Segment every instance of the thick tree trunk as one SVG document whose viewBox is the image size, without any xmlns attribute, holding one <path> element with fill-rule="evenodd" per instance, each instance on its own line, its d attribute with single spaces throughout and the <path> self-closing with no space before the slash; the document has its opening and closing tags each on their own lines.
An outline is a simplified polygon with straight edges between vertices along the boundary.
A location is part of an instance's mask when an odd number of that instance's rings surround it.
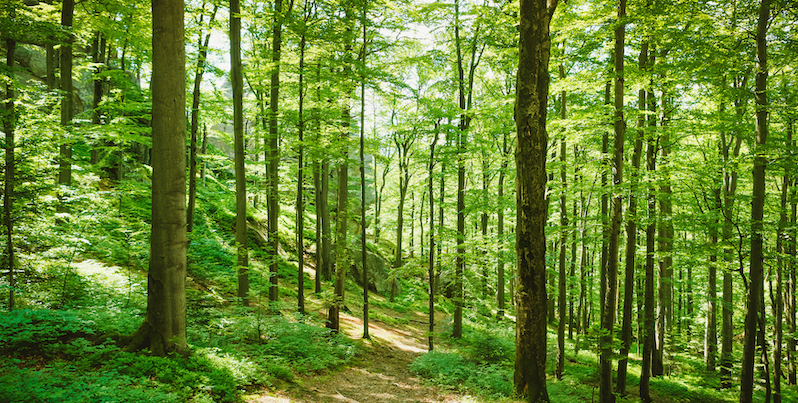
<svg viewBox="0 0 798 403">
<path fill-rule="evenodd" d="M 514 378 L 514 391 L 532 402 L 549 401 L 546 385 L 546 328 L 545 229 L 547 219 L 546 180 L 546 151 L 548 139 L 546 123 L 549 81 L 548 67 L 551 44 L 549 33 L 549 24 L 557 2 L 522 0 L 520 4 L 519 43 L 519 61 L 517 79 L 515 113 L 517 133 L 516 161 L 517 217 L 516 242 L 517 264 L 517 290 L 516 350 Z"/>
<path fill-rule="evenodd" d="M 126 349 L 130 351 L 148 347 L 153 355 L 164 355 L 171 352 L 183 353 L 186 348 L 186 304 L 185 297 L 187 240 L 186 233 L 186 194 L 185 77 L 184 0 L 157 0 L 152 3 L 153 45 L 152 101 L 153 165 L 152 196 L 152 228 L 150 242 L 150 256 L 148 274 L 148 300 L 145 320 Z"/>
<path fill-rule="evenodd" d="M 756 146 L 754 150 L 753 183 L 751 209 L 751 231 L 750 266 L 747 311 L 745 321 L 745 333 L 741 377 L 740 403 L 748 403 L 753 401 L 754 369 L 756 343 L 757 321 L 763 297 L 763 225 L 767 157 L 764 149 L 766 144 L 768 132 L 768 122 L 767 77 L 768 73 L 767 56 L 767 29 L 770 12 L 770 0 L 762 0 L 759 10 L 756 35 L 756 57 L 757 63 L 755 91 L 756 109 Z"/>
<path fill-rule="evenodd" d="M 14 74 L 16 43 L 13 39 L 5 38 L 6 50 L 6 67 L 5 96 L 2 119 L 5 142 L 4 146 L 5 158 L 4 186 L 3 197 L 3 222 L 6 232 L 6 267 L 8 271 L 9 291 L 8 305 L 10 311 L 15 309 L 15 294 L 16 280 L 14 274 L 15 267 L 14 263 L 15 255 L 13 236 L 13 211 L 15 176 L 15 140 L 16 120 L 14 83 L 15 79 Z"/>
</svg>

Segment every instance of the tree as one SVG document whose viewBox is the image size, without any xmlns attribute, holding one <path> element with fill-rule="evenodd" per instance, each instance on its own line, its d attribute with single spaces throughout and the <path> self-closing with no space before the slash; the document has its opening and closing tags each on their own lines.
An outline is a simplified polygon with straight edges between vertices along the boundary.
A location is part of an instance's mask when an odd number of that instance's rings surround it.
<svg viewBox="0 0 798 403">
<path fill-rule="evenodd" d="M 631 347 L 632 337 L 632 314 L 634 290 L 635 266 L 637 243 L 637 196 L 642 149 L 642 141 L 644 136 L 645 114 L 646 104 L 645 89 L 641 87 L 638 91 L 638 109 L 637 132 L 634 137 L 634 145 L 632 159 L 632 168 L 630 178 L 630 187 L 627 216 L 626 233 L 627 233 L 625 262 L 623 318 L 621 336 L 622 340 L 621 357 L 618 363 L 617 386 L 616 391 L 622 395 L 626 395 L 626 379 L 628 363 L 628 354 Z M 648 42 L 643 42 L 638 59 L 638 68 L 645 71 L 648 47 Z"/>
<path fill-rule="evenodd" d="M 767 60 L 767 34 L 770 17 L 771 0 L 761 0 L 756 28 L 756 57 L 757 67 L 754 93 L 757 107 L 756 112 L 756 146 L 754 150 L 753 185 L 751 208 L 751 234 L 750 259 L 747 308 L 745 320 L 745 332 L 741 378 L 740 403 L 753 402 L 753 386 L 755 351 L 755 346 L 757 342 L 757 328 L 763 296 L 763 219 L 764 215 L 766 170 L 768 162 L 764 149 L 766 145 L 768 132 L 768 109 L 767 86 L 768 67 Z"/>
<path fill-rule="evenodd" d="M 551 42 L 549 31 L 550 22 L 557 5 L 557 0 L 522 0 L 520 4 L 519 43 L 519 60 L 517 77 L 515 115 L 517 134 L 516 160 L 517 216 L 516 244 L 517 264 L 517 300 L 516 347 L 514 378 L 514 389 L 516 394 L 527 397 L 532 402 L 549 401 L 546 385 L 546 333 L 545 232 L 547 218 L 546 183 L 546 150 L 548 139 L 546 128 L 549 76 L 548 72 Z"/>
<path fill-rule="evenodd" d="M 193 228 L 196 197 L 196 185 L 197 163 L 196 159 L 197 149 L 197 135 L 199 127 L 199 104 L 201 96 L 200 88 L 204 72 L 212 26 L 218 9 L 218 5 L 215 5 L 209 17 L 208 29 L 203 42 L 202 33 L 200 31 L 198 42 L 199 53 L 195 69 L 195 75 L 192 96 L 192 105 L 190 122 L 189 177 L 189 197 L 187 215 L 187 231 L 192 232 Z M 201 14 L 199 20 L 201 25 L 204 14 Z"/>
<path fill-rule="evenodd" d="M 60 84 L 63 97 L 61 103 L 61 124 L 66 132 L 69 133 L 69 126 L 74 116 L 74 100 L 72 76 L 73 61 L 72 48 L 73 35 L 71 31 L 72 29 L 74 13 L 74 0 L 64 0 L 62 4 L 61 25 L 69 31 L 66 40 L 61 44 L 60 55 Z M 59 155 L 59 166 L 58 185 L 70 186 L 72 177 L 72 147 L 70 143 L 71 139 L 64 137 L 61 141 Z M 59 208 L 66 212 L 65 206 L 60 206 Z"/>
<path fill-rule="evenodd" d="M 152 205 L 152 223 L 148 277 L 148 292 L 146 316 L 127 349 L 131 351 L 148 347 L 153 354 L 162 356 L 171 352 L 183 353 L 186 348 L 186 302 L 185 298 L 187 238 L 186 233 L 186 198 L 185 73 L 184 0 L 152 0 L 152 15 L 153 69 L 151 86 L 153 103 L 152 114 L 153 152 Z"/>
<path fill-rule="evenodd" d="M 615 133 L 613 167 L 613 186 L 615 194 L 612 203 L 612 217 L 610 222 L 609 243 L 605 269 L 607 285 L 602 318 L 602 335 L 601 339 L 599 402 L 610 403 L 616 401 L 612 391 L 612 349 L 616 310 L 618 280 L 618 262 L 620 229 L 622 220 L 622 210 L 623 194 L 621 190 L 623 179 L 624 150 L 625 130 L 626 126 L 623 109 L 624 105 L 624 57 L 625 35 L 626 0 L 618 0 L 618 20 L 615 27 L 614 70 L 614 129 Z"/>
<path fill-rule="evenodd" d="M 244 306 L 249 306 L 249 286 L 246 207 L 246 180 L 245 163 L 243 99 L 243 66 L 241 60 L 241 29 L 240 0 L 230 0 L 231 83 L 233 88 L 234 124 L 234 142 L 236 190 L 236 230 L 238 285 L 238 296 Z"/>
</svg>

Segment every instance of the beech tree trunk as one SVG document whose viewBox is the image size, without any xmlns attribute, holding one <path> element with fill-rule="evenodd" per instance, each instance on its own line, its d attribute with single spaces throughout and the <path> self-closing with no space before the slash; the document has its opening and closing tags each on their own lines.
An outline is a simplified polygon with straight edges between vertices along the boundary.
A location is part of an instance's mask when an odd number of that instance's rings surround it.
<svg viewBox="0 0 798 403">
<path fill-rule="evenodd" d="M 207 51 L 211 34 L 211 29 L 219 6 L 215 6 L 210 15 L 208 25 L 208 30 L 203 41 L 201 32 L 198 41 L 199 53 L 195 70 L 194 84 L 193 85 L 190 135 L 189 180 L 189 195 L 187 215 L 187 231 L 192 233 L 193 229 L 196 200 L 197 153 L 197 139 L 199 120 L 201 89 L 200 88 L 205 68 L 205 64 L 207 57 Z M 200 23 L 202 23 L 202 16 L 200 16 Z"/>
<path fill-rule="evenodd" d="M 61 23 L 62 27 L 68 31 L 67 39 L 61 44 L 60 53 L 60 84 L 63 95 L 61 102 L 60 123 L 64 128 L 67 133 L 71 132 L 69 126 L 74 116 L 74 100 L 72 76 L 73 62 L 73 50 L 72 43 L 74 39 L 72 32 L 74 8 L 74 0 L 63 0 L 62 4 Z M 70 138 L 62 138 L 59 148 L 59 165 L 58 184 L 64 186 L 71 186 L 72 147 Z M 62 211 L 67 211 L 62 199 L 59 209 Z"/>
<path fill-rule="evenodd" d="M 243 107 L 243 68 L 241 58 L 241 35 L 240 0 L 230 0 L 230 30 L 231 52 L 231 75 L 234 111 L 234 156 L 236 187 L 236 241 L 238 248 L 237 252 L 238 296 L 243 306 L 249 306 L 249 288 L 247 234 L 246 207 L 246 183 L 245 160 Z"/>
<path fill-rule="evenodd" d="M 740 403 L 746 403 L 753 402 L 753 388 L 757 325 L 757 321 L 763 297 L 763 225 L 767 159 L 765 148 L 768 132 L 768 119 L 767 78 L 768 73 L 767 56 L 767 30 L 770 13 L 770 0 L 762 0 L 760 4 L 756 35 L 756 56 L 757 64 L 755 86 L 756 116 L 756 146 L 754 150 L 753 183 L 751 210 L 751 231 L 750 264 L 747 311 L 745 319 L 745 332 L 741 376 Z"/>
<path fill-rule="evenodd" d="M 632 159 L 632 168 L 630 178 L 630 188 L 628 206 L 626 229 L 627 236 L 625 254 L 624 292 L 622 327 L 621 333 L 622 345 L 618 364 L 617 385 L 616 391 L 622 396 L 626 395 L 626 379 L 628 363 L 628 355 L 631 349 L 632 337 L 632 325 L 635 277 L 635 267 L 637 243 L 637 196 L 642 149 L 642 140 L 645 135 L 644 129 L 646 104 L 645 89 L 641 88 L 638 92 L 638 105 L 639 113 L 637 123 L 637 132 L 634 138 L 634 145 Z M 641 71 L 645 69 L 647 60 L 648 43 L 644 42 L 641 47 L 641 51 L 638 57 L 638 65 Z"/>
<path fill-rule="evenodd" d="M 279 159 L 278 136 L 279 93 L 280 85 L 280 65 L 282 38 L 283 5 L 282 0 L 274 0 L 274 13 L 272 47 L 272 68 L 270 80 L 270 100 L 269 133 L 266 146 L 267 153 L 266 158 L 268 165 L 267 177 L 268 181 L 267 192 L 268 220 L 268 242 L 272 257 L 269 267 L 270 277 L 269 298 L 270 302 L 278 302 L 278 278 L 279 260 L 278 256 L 279 242 Z"/>
<path fill-rule="evenodd" d="M 517 218 L 516 240 L 517 266 L 517 290 L 516 350 L 514 376 L 514 389 L 517 395 L 525 397 L 532 402 L 549 401 L 546 385 L 546 323 L 545 228 L 547 219 L 546 182 L 546 153 L 548 138 L 546 126 L 549 80 L 548 72 L 551 43 L 549 25 L 557 4 L 557 0 L 520 0 L 519 43 L 519 59 L 516 92 L 515 117 L 517 132 L 516 162 Z"/>
<path fill-rule="evenodd" d="M 152 165 L 153 169 L 152 190 L 152 223 L 148 277 L 148 300 L 145 319 L 126 350 L 132 351 L 148 347 L 152 354 L 162 356 L 172 352 L 183 353 L 186 348 L 186 303 L 185 296 L 187 239 L 186 234 L 186 174 L 185 75 L 184 0 L 153 0 L 152 5 L 153 70 L 152 75 Z"/>
</svg>

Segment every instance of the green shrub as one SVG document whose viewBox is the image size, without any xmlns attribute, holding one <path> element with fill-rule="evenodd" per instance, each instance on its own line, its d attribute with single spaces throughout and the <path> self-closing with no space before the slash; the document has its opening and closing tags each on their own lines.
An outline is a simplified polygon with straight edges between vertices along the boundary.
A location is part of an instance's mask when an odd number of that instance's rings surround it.
<svg viewBox="0 0 798 403">
<path fill-rule="evenodd" d="M 486 364 L 465 358 L 456 353 L 447 353 L 432 351 L 419 357 L 411 363 L 410 367 L 414 372 L 438 385 L 450 388 L 458 388 L 468 392 L 482 395 L 507 397 L 513 393 L 512 376 L 512 367 L 499 364 Z"/>
</svg>

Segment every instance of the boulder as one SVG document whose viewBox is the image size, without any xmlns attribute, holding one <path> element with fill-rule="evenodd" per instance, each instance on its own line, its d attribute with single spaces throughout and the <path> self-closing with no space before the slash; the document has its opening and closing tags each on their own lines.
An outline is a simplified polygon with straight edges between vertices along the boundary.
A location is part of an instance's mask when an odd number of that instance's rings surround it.
<svg viewBox="0 0 798 403">
<path fill-rule="evenodd" d="M 368 250 L 366 259 L 368 271 L 367 275 L 368 281 L 368 288 L 373 291 L 383 295 L 389 295 L 391 290 L 391 280 L 390 271 L 391 269 L 385 259 L 379 255 Z M 359 249 L 352 251 L 352 259 L 353 263 L 349 271 L 349 275 L 353 278 L 358 285 L 363 286 L 362 282 L 363 274 L 362 253 Z M 398 296 L 401 292 L 401 287 L 398 281 L 396 284 L 396 293 Z"/>
</svg>

